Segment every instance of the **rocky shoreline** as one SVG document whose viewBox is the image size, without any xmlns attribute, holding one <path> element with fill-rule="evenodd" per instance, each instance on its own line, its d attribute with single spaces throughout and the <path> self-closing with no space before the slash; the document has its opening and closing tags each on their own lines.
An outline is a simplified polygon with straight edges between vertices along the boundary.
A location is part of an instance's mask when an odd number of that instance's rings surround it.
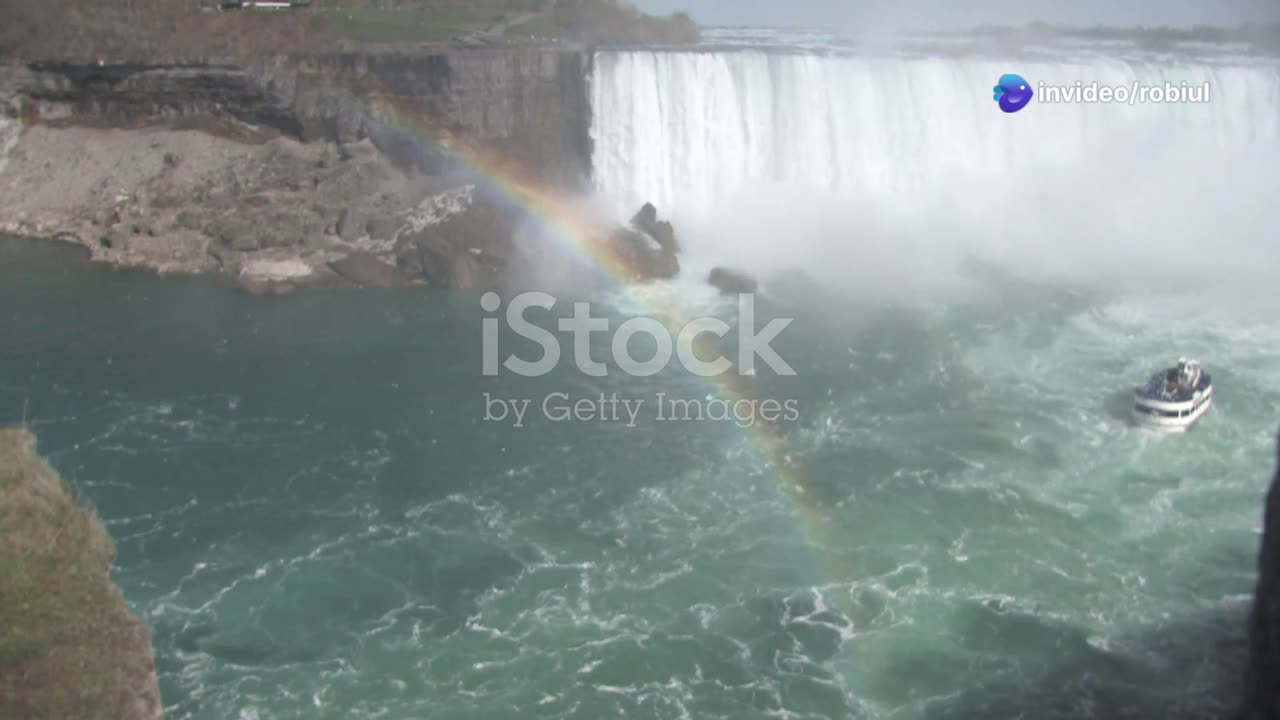
<svg viewBox="0 0 1280 720">
<path fill-rule="evenodd" d="M 0 133 L 0 233 L 58 239 L 85 247 L 92 259 L 120 267 L 145 267 L 167 274 L 213 273 L 227 275 L 251 293 L 285 294 L 303 288 L 355 286 L 400 287 L 419 285 L 441 288 L 501 287 L 513 278 L 513 262 L 558 261 L 514 245 L 518 227 L 532 219 L 513 203 L 486 193 L 484 186 L 457 176 L 427 175 L 400 167 L 368 140 L 351 143 L 303 142 L 285 137 L 234 139 L 204 130 L 149 127 L 134 129 L 22 125 L 11 119 Z M 596 253 L 610 254 L 638 280 L 672 276 L 677 271 L 675 231 L 648 205 L 629 228 L 599 228 Z"/>
<path fill-rule="evenodd" d="M 331 53 L 265 59 L 241 65 L 35 62 L 0 65 L 0 233 L 60 239 L 83 246 L 95 261 L 167 272 L 227 274 L 253 293 L 286 293 L 301 288 L 351 285 L 471 287 L 504 282 L 513 263 L 511 233 L 530 219 L 516 202 L 474 176 L 469 157 L 498 159 L 537 192 L 570 197 L 580 183 L 588 158 L 585 51 L 538 48 L 431 49 Z M 649 276 L 673 260 L 647 252 L 654 243 L 622 243 L 614 230 L 600 228 L 600 252 L 641 261 L 635 275 Z"/>
<path fill-rule="evenodd" d="M 149 267 L 163 273 L 225 272 L 244 280 L 245 284 L 316 280 L 325 264 L 364 247 L 356 241 L 347 248 L 325 230 L 337 227 L 338 212 L 327 204 L 353 197 L 376 196 L 391 184 L 387 167 L 363 153 L 342 167 L 331 149 L 278 138 L 259 144 L 246 144 L 195 131 L 146 128 L 135 130 L 35 126 L 21 129 L 0 168 L 0 231 L 12 234 L 51 238 L 83 245 L 93 259 L 123 267 Z M 392 194 L 382 201 L 388 205 L 398 201 L 407 209 L 409 200 Z"/>
<path fill-rule="evenodd" d="M 556 285 L 599 282 L 598 265 L 631 282 L 670 277 L 679 270 L 676 232 L 649 205 L 629 221 L 600 217 L 582 195 L 591 155 L 587 93 L 590 52 L 582 49 L 496 48 L 466 50 L 431 48 L 420 51 L 335 52 L 247 64 L 81 64 L 54 62 L 0 65 L 0 233 L 62 240 L 83 247 L 95 261 L 168 273 L 225 275 L 253 294 L 286 294 L 299 289 L 337 286 L 495 288 L 554 280 Z M 568 226 L 572 248 L 560 237 Z M 737 281 L 725 292 L 742 291 Z"/>
</svg>

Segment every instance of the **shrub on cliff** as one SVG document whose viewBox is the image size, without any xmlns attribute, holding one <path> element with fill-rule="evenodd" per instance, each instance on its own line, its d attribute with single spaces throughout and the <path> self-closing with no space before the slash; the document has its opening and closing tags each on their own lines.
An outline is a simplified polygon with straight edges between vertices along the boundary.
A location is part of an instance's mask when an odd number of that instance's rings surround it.
<svg viewBox="0 0 1280 720">
<path fill-rule="evenodd" d="M 93 512 L 76 502 L 60 478 L 34 454 L 34 437 L 22 430 L 0 430 L 0 718 L 75 720 L 82 718 L 117 718 L 127 720 L 158 718 L 161 710 L 147 629 L 129 612 L 107 573 L 114 556 L 110 539 Z"/>
</svg>

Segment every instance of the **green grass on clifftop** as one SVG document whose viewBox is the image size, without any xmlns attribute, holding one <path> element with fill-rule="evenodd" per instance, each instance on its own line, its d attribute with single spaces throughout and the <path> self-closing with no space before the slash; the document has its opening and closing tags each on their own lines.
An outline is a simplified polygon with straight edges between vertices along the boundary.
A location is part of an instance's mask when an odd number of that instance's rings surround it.
<svg viewBox="0 0 1280 720">
<path fill-rule="evenodd" d="M 554 19 L 546 16 L 537 16 L 522 23 L 510 25 L 504 33 L 504 38 L 511 41 L 540 40 L 556 40 L 564 37 L 565 31 Z"/>
<path fill-rule="evenodd" d="M 668 17 L 651 16 L 642 12 L 630 3 L 611 0 L 487 0 L 483 2 L 437 0 L 418 4 L 406 4 L 395 8 L 348 6 L 317 10 L 333 31 L 346 40 L 359 44 L 428 43 L 467 40 L 498 44 L 556 41 L 589 44 L 615 44 L 636 43 L 681 44 L 697 42 L 701 37 L 697 26 L 686 14 L 678 13 Z"/>
<path fill-rule="evenodd" d="M 364 44 L 439 42 L 448 41 L 480 31 L 498 21 L 500 15 L 484 8 L 460 6 L 454 7 L 389 10 L 369 9 L 339 9 L 322 12 L 335 32 L 353 42 Z"/>
<path fill-rule="evenodd" d="M 94 513 L 75 500 L 59 476 L 34 453 L 34 437 L 23 430 L 0 429 L 0 718 L 32 720 L 74 720 L 80 718 L 130 719 L 149 716 L 148 702 L 139 692 L 153 671 L 148 632 L 129 612 L 107 574 L 114 553 L 111 541 Z"/>
</svg>

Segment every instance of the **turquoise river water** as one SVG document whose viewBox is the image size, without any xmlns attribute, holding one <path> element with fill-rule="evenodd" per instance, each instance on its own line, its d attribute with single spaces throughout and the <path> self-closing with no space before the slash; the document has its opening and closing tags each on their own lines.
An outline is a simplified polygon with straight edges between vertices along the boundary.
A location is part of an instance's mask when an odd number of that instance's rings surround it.
<svg viewBox="0 0 1280 720">
<path fill-rule="evenodd" d="M 27 419 L 51 463 L 98 509 L 119 546 L 114 578 L 151 629 L 168 718 L 584 718 L 1213 718 L 1233 701 L 1280 398 L 1280 332 L 1273 321 L 1218 311 L 1212 325 L 1169 297 L 993 285 L 963 301 L 831 315 L 809 305 L 762 299 L 762 315 L 795 317 L 775 345 L 798 374 L 746 377 L 754 396 L 793 401 L 799 413 L 781 422 L 786 457 L 763 455 L 759 435 L 730 420 L 659 420 L 656 395 L 703 401 L 719 389 L 674 367 L 650 377 L 584 377 L 565 362 L 546 378 L 481 375 L 481 303 L 470 293 L 338 291 L 259 299 L 201 280 L 104 269 L 53 243 L 0 240 L 0 424 Z M 1174 353 L 1200 354 L 1220 385 L 1217 405 L 1199 428 L 1183 436 L 1157 436 L 1128 425 L 1124 392 Z M 557 420 L 562 401 L 616 394 L 651 404 L 636 414 Z M 676 282 L 643 290 L 729 319 L 731 302 Z M 493 418 L 486 397 L 534 401 L 521 427 Z M 587 298 L 615 321 L 646 306 L 618 291 Z"/>
</svg>

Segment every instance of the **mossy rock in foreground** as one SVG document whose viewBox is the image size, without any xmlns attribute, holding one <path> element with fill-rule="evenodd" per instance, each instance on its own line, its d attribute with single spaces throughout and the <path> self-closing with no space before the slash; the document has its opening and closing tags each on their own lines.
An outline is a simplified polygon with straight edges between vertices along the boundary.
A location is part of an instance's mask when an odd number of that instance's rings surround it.
<svg viewBox="0 0 1280 720">
<path fill-rule="evenodd" d="M 107 575 L 115 554 L 110 538 L 92 510 L 77 502 L 60 477 L 35 453 L 35 437 L 24 430 L 0 429 L 0 718 L 75 720 L 82 718 L 108 718 L 126 720 L 159 718 L 162 713 L 148 629 L 128 611 L 120 592 Z"/>
</svg>

